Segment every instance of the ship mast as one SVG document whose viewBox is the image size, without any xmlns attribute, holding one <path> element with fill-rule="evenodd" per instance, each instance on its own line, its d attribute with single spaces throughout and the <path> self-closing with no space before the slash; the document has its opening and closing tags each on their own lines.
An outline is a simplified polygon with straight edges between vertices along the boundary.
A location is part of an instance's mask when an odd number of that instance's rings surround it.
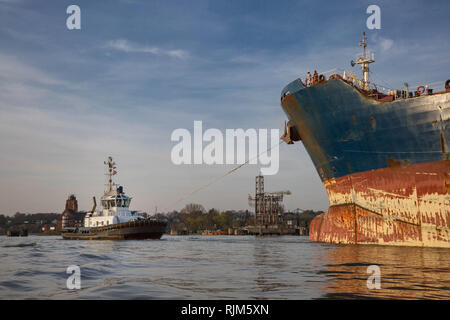
<svg viewBox="0 0 450 320">
<path fill-rule="evenodd" d="M 375 62 L 374 57 L 372 52 L 372 57 L 369 57 L 369 55 L 366 51 L 366 49 L 367 45 L 365 32 L 363 32 L 363 41 L 362 41 L 358 44 L 363 47 L 363 55 L 359 57 L 357 61 L 356 62 L 352 61 L 351 63 L 353 67 L 356 63 L 357 64 L 361 65 L 363 76 L 363 89 L 365 90 L 369 90 L 369 64 Z"/>
<path fill-rule="evenodd" d="M 108 166 L 107 167 L 108 171 L 106 175 L 108 176 L 108 183 L 105 185 L 108 187 L 108 191 L 105 192 L 105 195 L 106 194 L 113 191 L 113 187 L 112 176 L 116 174 L 117 174 L 116 167 L 116 165 L 111 156 L 109 156 L 107 161 L 104 161 L 104 164 Z"/>
</svg>

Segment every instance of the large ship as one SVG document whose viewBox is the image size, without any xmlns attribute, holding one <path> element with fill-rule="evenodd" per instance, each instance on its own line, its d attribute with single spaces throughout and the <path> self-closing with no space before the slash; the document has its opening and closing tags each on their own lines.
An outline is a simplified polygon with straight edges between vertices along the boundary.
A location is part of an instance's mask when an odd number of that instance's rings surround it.
<svg viewBox="0 0 450 320">
<path fill-rule="evenodd" d="M 84 220 L 84 227 L 69 227 L 62 231 L 62 235 L 64 239 L 73 240 L 129 240 L 152 239 L 160 239 L 166 228 L 167 222 L 160 220 L 146 218 L 136 213 L 129 210 L 130 203 L 132 198 L 125 194 L 122 186 L 118 186 L 113 183 L 112 177 L 117 173 L 116 169 L 116 165 L 111 156 L 105 163 L 107 166 L 107 174 L 108 178 L 107 189 L 101 199 L 101 203 L 103 208 L 100 212 L 95 212 L 96 203 L 94 196 L 94 206 L 91 212 L 86 213 Z"/>
<path fill-rule="evenodd" d="M 281 91 L 281 105 L 289 120 L 282 139 L 289 144 L 301 140 L 311 159 L 326 189 L 329 199 L 329 209 L 310 223 L 310 241 L 351 244 L 375 244 L 432 247 L 450 247 L 450 80 L 445 81 L 445 90 L 437 92 L 425 85 L 411 92 L 405 82 L 406 90 L 391 90 L 384 93 L 369 81 L 369 65 L 375 61 L 374 55 L 366 50 L 366 34 L 360 44 L 363 48 L 363 54 L 351 66 L 358 64 L 362 67 L 362 79 L 347 71 L 342 74 L 333 74 L 328 79 L 323 75 L 314 75 L 303 82 L 301 78 L 293 81 Z"/>
</svg>

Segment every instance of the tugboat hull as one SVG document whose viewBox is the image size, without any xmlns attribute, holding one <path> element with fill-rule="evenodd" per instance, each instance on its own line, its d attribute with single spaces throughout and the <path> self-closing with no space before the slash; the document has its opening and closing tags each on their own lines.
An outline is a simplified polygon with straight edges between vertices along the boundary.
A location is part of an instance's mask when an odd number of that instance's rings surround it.
<svg viewBox="0 0 450 320">
<path fill-rule="evenodd" d="M 83 230 L 79 230 L 74 232 L 66 232 L 62 233 L 63 239 L 70 240 L 133 240 L 156 239 L 160 239 L 166 229 L 167 223 L 162 221 L 140 220 L 142 221 L 134 221 L 101 227 L 96 227 Z"/>
</svg>

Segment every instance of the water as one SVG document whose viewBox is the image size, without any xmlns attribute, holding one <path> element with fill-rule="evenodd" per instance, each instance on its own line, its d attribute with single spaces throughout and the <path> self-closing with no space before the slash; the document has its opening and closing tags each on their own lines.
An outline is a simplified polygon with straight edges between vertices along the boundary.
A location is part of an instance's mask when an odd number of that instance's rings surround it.
<svg viewBox="0 0 450 320">
<path fill-rule="evenodd" d="M 450 253 L 449 249 L 353 245 L 334 245 L 309 242 L 307 237 L 290 236 L 257 238 L 250 236 L 170 236 L 164 235 L 161 241 L 70 241 L 55 237 L 30 236 L 25 238 L 14 238 L 0 237 L 0 299 L 290 299 L 357 298 L 438 299 L 450 299 Z M 66 270 L 69 265 L 79 265 L 81 270 L 81 290 L 67 290 L 66 285 L 67 275 Z M 381 289 L 367 289 L 368 265 L 379 265 L 381 272 Z"/>
</svg>

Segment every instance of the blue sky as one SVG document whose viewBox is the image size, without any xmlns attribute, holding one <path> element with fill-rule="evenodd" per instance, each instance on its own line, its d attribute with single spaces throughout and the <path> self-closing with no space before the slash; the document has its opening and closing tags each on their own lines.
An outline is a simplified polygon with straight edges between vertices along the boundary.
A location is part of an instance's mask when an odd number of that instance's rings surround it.
<svg viewBox="0 0 450 320">
<path fill-rule="evenodd" d="M 171 132 L 178 127 L 192 130 L 194 120 L 202 120 L 204 128 L 281 128 L 286 118 L 279 104 L 280 91 L 287 83 L 311 70 L 325 71 L 333 68 L 350 69 L 349 63 L 360 51 L 359 43 L 363 30 L 368 34 L 369 47 L 376 52 L 376 62 L 372 68 L 374 81 L 384 86 L 401 87 L 406 80 L 413 86 L 424 83 L 443 82 L 449 77 L 450 64 L 448 35 L 450 3 L 446 1 L 142 1 L 133 0 L 101 1 L 62 1 L 0 0 L 0 167 L 0 213 L 62 211 L 67 194 L 76 193 L 81 209 L 90 209 L 92 195 L 101 196 L 104 182 L 103 160 L 111 154 L 119 164 L 118 180 L 133 197 L 132 209 L 154 212 L 155 205 L 160 209 L 234 166 L 176 166 L 171 163 L 170 152 L 175 143 L 170 141 Z M 266 178 L 266 188 L 272 190 L 292 190 L 285 202 L 287 209 L 308 208 L 325 210 L 328 205 L 326 193 L 305 150 L 301 144 L 280 146 L 280 173 Z M 179 209 L 189 202 L 202 203 L 206 208 L 247 209 L 247 194 L 254 192 L 254 177 L 258 171 L 258 165 L 245 167 L 175 207 Z M 381 30 L 366 29 L 366 9 L 372 3 L 381 7 Z M 81 30 L 68 30 L 66 8 L 73 3 L 81 7 Z"/>
</svg>

